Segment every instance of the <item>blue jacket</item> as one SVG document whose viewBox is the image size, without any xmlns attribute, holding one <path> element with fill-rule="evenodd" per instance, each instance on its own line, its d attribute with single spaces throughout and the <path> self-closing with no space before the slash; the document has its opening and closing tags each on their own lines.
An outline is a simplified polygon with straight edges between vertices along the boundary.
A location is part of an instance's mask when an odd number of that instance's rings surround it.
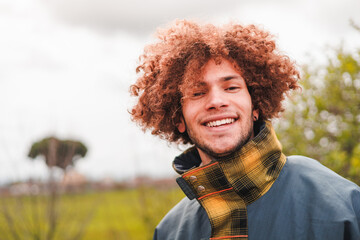
<svg viewBox="0 0 360 240">
<path fill-rule="evenodd" d="M 256 201 L 247 206 L 248 224 L 248 231 L 250 240 L 322 240 L 360 240 L 360 188 L 355 184 L 343 178 L 314 160 L 301 156 L 290 156 L 287 160 L 280 174 L 268 192 Z M 210 239 L 211 231 L 210 223 L 205 211 L 195 199 L 191 200 L 185 198 L 176 205 L 164 218 L 156 228 L 154 236 L 154 240 L 188 240 Z"/>
</svg>

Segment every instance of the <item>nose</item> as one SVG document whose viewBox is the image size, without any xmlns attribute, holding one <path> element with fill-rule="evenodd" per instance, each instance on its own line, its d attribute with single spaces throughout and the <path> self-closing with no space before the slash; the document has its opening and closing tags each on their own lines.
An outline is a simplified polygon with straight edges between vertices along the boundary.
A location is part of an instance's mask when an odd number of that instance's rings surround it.
<svg viewBox="0 0 360 240">
<path fill-rule="evenodd" d="M 221 89 L 212 89 L 208 92 L 206 102 L 206 109 L 209 110 L 216 109 L 220 109 L 228 106 L 228 100 L 225 92 L 221 91 Z"/>
</svg>

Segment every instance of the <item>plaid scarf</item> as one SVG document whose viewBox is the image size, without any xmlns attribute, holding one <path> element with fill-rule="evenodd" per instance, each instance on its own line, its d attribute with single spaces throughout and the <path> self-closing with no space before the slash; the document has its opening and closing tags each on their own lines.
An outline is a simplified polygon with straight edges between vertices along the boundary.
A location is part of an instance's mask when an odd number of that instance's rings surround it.
<svg viewBox="0 0 360 240">
<path fill-rule="evenodd" d="M 268 191 L 278 176 L 286 161 L 286 157 L 281 150 L 281 145 L 277 138 L 270 122 L 266 121 L 262 125 L 259 133 L 238 151 L 228 156 L 218 159 L 204 166 L 198 167 L 201 161 L 197 151 L 194 147 L 186 151 L 174 160 L 173 166 L 176 171 L 182 175 L 177 180 L 179 185 L 190 200 L 196 198 L 206 211 L 212 227 L 211 239 L 248 239 L 247 214 L 246 206 L 257 200 Z"/>
</svg>

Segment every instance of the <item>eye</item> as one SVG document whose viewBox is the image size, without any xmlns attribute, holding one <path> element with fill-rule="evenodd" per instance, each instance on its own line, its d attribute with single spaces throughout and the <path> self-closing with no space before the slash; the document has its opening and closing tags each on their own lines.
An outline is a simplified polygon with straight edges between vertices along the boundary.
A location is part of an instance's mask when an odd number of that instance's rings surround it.
<svg viewBox="0 0 360 240">
<path fill-rule="evenodd" d="M 240 87 L 236 86 L 231 86 L 225 89 L 227 91 L 236 91 L 240 89 Z"/>
<path fill-rule="evenodd" d="M 193 93 L 192 96 L 195 97 L 199 97 L 205 94 L 204 92 L 195 92 L 197 93 Z"/>
</svg>

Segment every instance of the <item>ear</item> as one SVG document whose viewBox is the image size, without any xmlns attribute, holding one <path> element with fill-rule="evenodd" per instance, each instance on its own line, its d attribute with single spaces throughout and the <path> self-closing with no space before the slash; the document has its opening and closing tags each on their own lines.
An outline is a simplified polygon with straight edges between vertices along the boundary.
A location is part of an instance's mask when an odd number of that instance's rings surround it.
<svg viewBox="0 0 360 240">
<path fill-rule="evenodd" d="M 259 118 L 259 111 L 257 108 L 256 110 L 254 109 L 252 113 L 253 115 L 253 116 L 254 119 L 252 120 L 257 121 Z"/>
<path fill-rule="evenodd" d="M 180 122 L 177 126 L 177 130 L 178 129 L 180 133 L 184 133 L 186 131 L 186 127 L 185 122 L 182 116 L 180 118 Z"/>
</svg>

